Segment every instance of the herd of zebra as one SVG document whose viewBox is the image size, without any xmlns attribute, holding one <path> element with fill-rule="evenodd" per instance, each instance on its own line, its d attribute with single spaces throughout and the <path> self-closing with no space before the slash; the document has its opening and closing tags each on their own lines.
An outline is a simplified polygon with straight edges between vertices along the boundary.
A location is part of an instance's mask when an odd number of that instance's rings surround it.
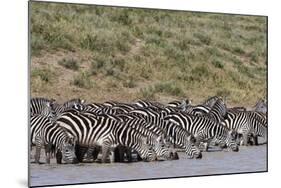
<svg viewBox="0 0 281 188">
<path fill-rule="evenodd" d="M 267 105 L 264 100 L 260 100 L 253 109 L 249 110 L 243 107 L 238 107 L 228 108 L 222 98 L 215 96 L 198 105 L 192 105 L 189 100 L 177 101 L 172 101 L 165 105 L 158 102 L 140 100 L 133 103 L 124 103 L 112 101 L 101 103 L 91 103 L 87 104 L 84 100 L 79 99 L 75 99 L 68 101 L 63 104 L 58 104 L 54 99 L 38 98 L 31 98 L 30 107 L 30 146 L 35 146 L 35 163 L 40 163 L 41 148 L 45 147 L 46 163 L 50 163 L 50 158 L 54 155 L 58 164 L 63 163 L 74 163 L 94 161 L 100 161 L 97 154 L 101 154 L 101 162 L 129 162 L 137 160 L 149 161 L 162 160 L 172 160 L 179 159 L 177 152 L 180 150 L 185 151 L 188 158 L 202 158 L 202 151 L 208 151 L 210 145 L 215 145 L 223 150 L 231 150 L 235 152 L 239 151 L 239 145 L 258 145 L 258 137 L 263 137 L 267 142 Z"/>
</svg>

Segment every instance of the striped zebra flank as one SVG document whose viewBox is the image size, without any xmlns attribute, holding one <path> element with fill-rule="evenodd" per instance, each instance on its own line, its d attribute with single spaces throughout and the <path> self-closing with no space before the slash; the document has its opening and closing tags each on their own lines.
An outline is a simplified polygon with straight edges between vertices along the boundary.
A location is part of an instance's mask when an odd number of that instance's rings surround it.
<svg viewBox="0 0 281 188">
<path fill-rule="evenodd" d="M 180 112 L 174 112 L 169 114 L 164 118 L 164 119 L 180 126 L 187 130 L 189 133 L 193 134 L 196 140 L 196 145 L 199 147 L 200 142 L 207 142 L 207 143 L 212 139 L 216 139 L 222 142 L 226 143 L 227 147 L 231 149 L 233 151 L 238 151 L 239 149 L 237 145 L 232 137 L 232 131 L 231 131 L 225 126 L 220 123 L 216 122 L 209 118 L 200 116 L 196 116 Z"/>
<path fill-rule="evenodd" d="M 105 162 L 109 152 L 110 147 L 118 145 L 123 145 L 135 149 L 145 161 L 153 161 L 156 157 L 154 152 L 145 143 L 147 142 L 147 138 L 133 128 L 127 127 L 121 122 L 105 116 L 96 116 L 96 117 L 84 115 L 81 113 L 76 113 L 68 112 L 61 115 L 57 120 L 57 124 L 62 127 L 63 127 L 77 137 L 78 143 L 79 145 L 88 147 L 91 146 L 102 146 L 102 162 Z"/>
</svg>

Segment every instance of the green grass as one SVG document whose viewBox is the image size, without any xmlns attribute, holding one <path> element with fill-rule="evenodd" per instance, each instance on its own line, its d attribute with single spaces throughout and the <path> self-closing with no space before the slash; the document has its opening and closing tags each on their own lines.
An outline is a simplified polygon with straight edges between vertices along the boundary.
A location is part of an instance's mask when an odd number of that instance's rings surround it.
<svg viewBox="0 0 281 188">
<path fill-rule="evenodd" d="M 31 2 L 31 55 L 38 61 L 45 61 L 45 57 L 54 56 L 54 61 L 59 63 L 61 69 L 57 70 L 54 65 L 49 64 L 48 68 L 52 72 L 60 71 L 55 75 L 40 71 L 32 68 L 32 76 L 47 83 L 51 81 L 54 87 L 62 87 L 52 80 L 64 79 L 64 69 L 73 70 L 73 75 L 67 75 L 65 79 L 71 78 L 68 84 L 61 86 L 68 88 L 76 87 L 85 91 L 79 96 L 96 100 L 107 100 L 111 97 L 121 100 L 131 100 L 139 97 L 155 99 L 160 99 L 162 95 L 172 98 L 179 98 L 185 96 L 196 101 L 201 101 L 212 94 L 228 95 L 230 102 L 253 103 L 259 98 L 263 99 L 266 87 L 266 17 L 200 13 L 177 11 L 161 11 L 145 9 L 117 8 L 98 6 L 93 6 Z M 112 89 L 105 93 L 109 87 L 118 88 L 118 92 Z M 39 95 L 41 85 L 37 84 L 40 88 L 34 88 Z M 57 55 L 63 60 L 58 62 Z M 44 64 L 41 69 L 46 68 Z"/>
</svg>

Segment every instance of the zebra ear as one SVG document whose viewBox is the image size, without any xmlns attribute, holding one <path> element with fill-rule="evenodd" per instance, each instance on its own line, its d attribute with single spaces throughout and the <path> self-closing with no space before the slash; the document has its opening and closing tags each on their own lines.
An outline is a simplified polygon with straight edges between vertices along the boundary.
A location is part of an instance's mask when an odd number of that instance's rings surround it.
<svg viewBox="0 0 281 188">
<path fill-rule="evenodd" d="M 84 99 L 81 99 L 80 103 L 83 104 L 86 102 Z"/>
</svg>

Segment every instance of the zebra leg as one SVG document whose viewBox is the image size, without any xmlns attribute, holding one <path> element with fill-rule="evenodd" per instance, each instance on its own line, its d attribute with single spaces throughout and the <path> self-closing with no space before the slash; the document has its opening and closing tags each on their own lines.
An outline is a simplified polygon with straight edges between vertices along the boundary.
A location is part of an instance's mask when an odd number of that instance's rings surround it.
<svg viewBox="0 0 281 188">
<path fill-rule="evenodd" d="M 127 147 L 122 146 L 118 146 L 119 151 L 118 156 L 119 154 L 119 159 L 120 161 L 118 162 L 124 162 L 125 161 L 124 156 L 126 148 Z"/>
<path fill-rule="evenodd" d="M 110 150 L 111 155 L 109 156 L 110 160 L 110 163 L 114 163 L 115 161 L 115 157 L 116 157 L 114 149 L 116 148 L 111 147 Z"/>
<path fill-rule="evenodd" d="M 89 147 L 85 154 L 84 153 L 83 162 L 92 162 L 93 158 L 93 153 L 95 149 L 94 147 Z"/>
<path fill-rule="evenodd" d="M 243 147 L 243 145 L 247 146 L 248 144 L 248 134 L 246 133 L 247 134 L 243 133 L 243 137 L 241 143 L 240 141 L 240 145 L 242 145 Z"/>
<path fill-rule="evenodd" d="M 97 161 L 98 155 L 101 149 L 99 148 L 101 147 L 96 146 L 93 152 L 93 158 L 94 162 L 96 159 Z"/>
<path fill-rule="evenodd" d="M 36 143 L 35 146 L 36 147 L 35 154 L 35 158 L 34 156 L 35 160 L 35 163 L 41 164 L 40 161 L 41 150 L 42 142 L 41 137 L 38 135 L 36 135 L 35 142 Z"/>
<path fill-rule="evenodd" d="M 128 148 L 127 146 L 126 151 L 128 162 L 132 162 L 132 155 L 131 148 Z"/>
<path fill-rule="evenodd" d="M 50 155 L 52 147 L 52 146 L 48 144 L 48 145 L 45 146 L 46 159 L 46 163 L 49 164 L 50 164 Z"/>
<path fill-rule="evenodd" d="M 258 145 L 258 136 L 255 136 L 254 134 L 253 139 L 253 145 Z"/>
<path fill-rule="evenodd" d="M 210 145 L 209 141 L 205 141 L 207 142 L 202 142 L 203 147 L 202 151 L 208 152 L 209 146 Z"/>
<path fill-rule="evenodd" d="M 77 158 L 79 162 L 83 162 L 83 158 L 87 150 L 87 148 L 82 146 L 76 145 L 75 149 L 75 153 Z"/>
<path fill-rule="evenodd" d="M 34 156 L 35 160 L 35 164 L 36 163 L 40 164 L 40 158 L 41 150 L 41 146 L 36 146 L 35 157 Z"/>
<path fill-rule="evenodd" d="M 57 150 L 56 154 L 56 158 L 57 164 L 62 164 L 62 152 L 59 150 Z"/>
<path fill-rule="evenodd" d="M 108 145 L 103 145 L 102 148 L 102 158 L 101 162 L 104 163 L 106 163 L 106 160 L 109 154 L 110 148 Z"/>
<path fill-rule="evenodd" d="M 119 152 L 120 149 L 118 145 L 117 148 L 116 146 L 114 150 L 115 156 L 115 162 L 121 162 Z"/>
</svg>

